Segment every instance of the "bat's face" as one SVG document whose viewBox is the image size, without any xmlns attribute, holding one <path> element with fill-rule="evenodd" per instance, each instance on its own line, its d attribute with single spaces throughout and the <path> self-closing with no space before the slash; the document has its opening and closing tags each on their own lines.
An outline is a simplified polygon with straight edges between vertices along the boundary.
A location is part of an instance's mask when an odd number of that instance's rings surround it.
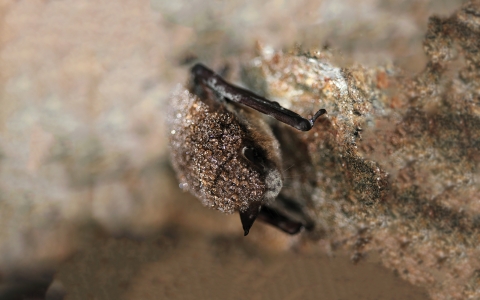
<svg viewBox="0 0 480 300">
<path fill-rule="evenodd" d="M 241 107 L 223 103 L 212 106 L 207 104 L 196 96 L 186 91 L 178 91 L 171 99 L 173 110 L 170 114 L 170 142 L 172 162 L 183 187 L 191 192 L 201 200 L 204 205 L 228 213 L 232 213 L 236 211 L 244 212 L 275 199 L 282 187 L 282 181 L 279 144 L 274 137 L 269 127 L 258 115 Z"/>
</svg>

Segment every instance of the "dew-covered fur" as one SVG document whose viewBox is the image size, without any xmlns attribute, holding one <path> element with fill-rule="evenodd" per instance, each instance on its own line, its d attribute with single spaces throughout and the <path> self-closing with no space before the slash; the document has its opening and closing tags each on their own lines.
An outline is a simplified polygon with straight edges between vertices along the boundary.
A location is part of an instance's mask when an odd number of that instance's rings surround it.
<svg viewBox="0 0 480 300">
<path fill-rule="evenodd" d="M 170 130 L 170 146 L 173 165 L 179 178 L 181 187 L 188 190 L 200 199 L 204 205 L 228 213 L 232 213 L 236 211 L 245 211 L 251 203 L 256 202 L 265 203 L 274 199 L 282 188 L 280 153 L 279 145 L 267 124 L 254 112 L 249 109 L 227 103 L 211 107 L 184 88 L 179 86 L 171 97 L 172 109 L 169 122 Z M 263 165 L 255 165 L 242 155 L 244 147 L 253 147 L 259 150 L 266 158 Z"/>
</svg>

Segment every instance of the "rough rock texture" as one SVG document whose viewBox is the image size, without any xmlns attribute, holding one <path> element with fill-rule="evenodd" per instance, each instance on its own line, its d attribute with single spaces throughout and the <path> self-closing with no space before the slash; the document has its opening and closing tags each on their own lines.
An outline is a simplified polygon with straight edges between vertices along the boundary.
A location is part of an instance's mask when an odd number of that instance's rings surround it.
<svg viewBox="0 0 480 300">
<path fill-rule="evenodd" d="M 329 61 L 329 53 L 320 51 L 284 53 L 263 49 L 258 57 L 244 67 L 243 80 L 257 91 L 304 115 L 312 114 L 318 107 L 326 108 L 329 114 L 308 133 L 295 132 L 283 125 L 276 125 L 276 134 L 279 138 L 286 167 L 292 161 L 292 167 L 287 169 L 284 193 L 305 199 L 305 189 L 310 190 L 310 212 L 318 221 L 316 231 L 304 237 L 318 239 L 329 249 L 345 248 L 351 250 L 356 262 L 369 250 L 378 250 L 384 264 L 414 284 L 427 287 L 433 299 L 478 299 L 480 295 L 480 183 L 480 96 L 479 92 L 480 72 L 480 2 L 469 2 L 449 18 L 431 17 L 424 44 L 428 60 L 425 70 L 411 79 L 391 67 L 364 68 L 358 65 L 343 69 L 334 67 Z M 309 155 L 302 160 L 293 161 L 291 156 L 301 148 Z"/>
<path fill-rule="evenodd" d="M 153 243 L 147 252 L 142 252 L 143 242 L 127 240 L 138 247 L 122 252 L 111 236 L 145 236 L 172 224 L 182 224 L 202 239 L 206 249 L 212 244 L 212 236 L 224 238 L 242 234 L 237 215 L 228 216 L 202 208 L 196 200 L 181 192 L 168 164 L 166 133 L 163 123 L 168 97 L 176 85 L 188 76 L 185 63 L 196 56 L 211 67 L 223 67 L 225 62 L 247 61 L 244 55 L 250 56 L 256 39 L 279 50 L 297 43 L 308 45 L 330 45 L 341 63 L 354 61 L 376 65 L 379 60 L 391 59 L 409 70 L 419 70 L 424 57 L 417 46 L 425 31 L 427 17 L 433 13 L 450 14 L 460 1 L 423 0 L 419 1 L 348 0 L 256 1 L 143 1 L 129 0 L 105 1 L 1 0 L 0 9 L 0 295 L 9 279 L 24 279 L 28 286 L 32 281 L 46 287 L 57 269 L 66 266 L 66 272 L 55 275 L 56 280 L 64 285 L 68 298 L 74 295 L 80 299 L 119 299 L 133 280 L 141 285 L 142 298 L 156 299 L 156 293 L 141 284 L 153 282 L 156 288 L 163 277 L 136 277 L 135 268 L 143 269 L 160 252 L 166 252 L 164 244 Z M 401 299 L 411 292 L 422 298 L 423 292 L 391 276 L 385 285 L 386 270 L 369 262 L 352 267 L 350 263 L 333 263 L 320 280 L 328 284 L 321 294 L 330 299 L 339 296 L 347 298 L 357 291 L 371 292 L 371 298 L 385 298 L 392 293 Z M 269 227 L 258 224 L 247 240 L 231 238 L 230 248 L 236 249 L 247 243 L 253 243 L 252 249 L 287 251 L 298 246 L 297 237 L 292 239 Z M 200 295 L 207 279 L 214 286 L 215 278 L 208 275 L 187 277 L 191 267 L 182 255 L 194 255 L 202 249 L 187 243 L 173 248 L 167 260 L 190 286 L 197 286 Z M 308 294 L 308 285 L 301 286 L 301 278 L 318 275 L 302 272 L 300 267 L 282 279 L 301 287 L 300 295 Z M 93 228 L 103 230 L 105 242 L 82 242 Z M 251 266 L 253 275 L 264 279 L 261 267 L 253 255 Z M 238 273 L 237 289 L 242 290 L 245 273 Z M 274 261 L 269 275 L 275 282 L 278 269 Z M 233 264 L 243 267 L 245 257 L 240 255 Z M 92 249 L 92 259 L 84 259 L 91 254 L 81 255 L 84 248 Z M 125 262 L 134 257 L 134 262 L 125 269 L 118 261 Z M 293 255 L 302 265 L 304 255 Z M 70 268 L 68 257 L 79 263 Z M 176 284 L 179 298 L 184 287 Z M 260 299 L 265 291 L 259 288 L 256 294 Z M 19 270 L 25 271 L 18 277 L 11 275 Z M 303 164 L 300 155 L 291 158 Z M 92 265 L 96 267 L 94 276 L 90 273 Z M 366 285 L 362 278 L 373 279 Z M 220 263 L 215 270 L 227 267 Z M 381 289 L 384 297 L 374 293 Z M 345 259 L 336 252 L 338 261 Z M 354 277 L 348 275 L 355 272 L 361 273 Z M 401 284 L 405 293 L 398 293 Z M 118 260 L 108 260 L 118 254 Z M 111 242 L 114 246 L 103 251 Z"/>
</svg>

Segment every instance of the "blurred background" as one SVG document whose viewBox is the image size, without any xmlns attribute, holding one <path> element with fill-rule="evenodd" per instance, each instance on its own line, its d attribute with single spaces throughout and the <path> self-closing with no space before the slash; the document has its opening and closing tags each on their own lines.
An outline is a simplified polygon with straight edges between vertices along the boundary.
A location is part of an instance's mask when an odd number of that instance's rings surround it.
<svg viewBox="0 0 480 300">
<path fill-rule="evenodd" d="M 407 284 L 382 267 L 373 253 L 358 265 L 352 264 L 348 253 L 326 253 L 320 244 L 285 235 L 277 230 L 258 223 L 247 238 L 243 237 L 238 216 L 208 210 L 189 194 L 181 192 L 169 162 L 165 123 L 169 95 L 177 84 L 186 82 L 191 61 L 201 61 L 214 68 L 241 63 L 254 57 L 256 43 L 278 49 L 329 47 L 334 52 L 336 63 L 342 66 L 357 63 L 369 66 L 394 62 L 409 75 L 421 71 L 425 60 L 422 49 L 422 41 L 428 18 L 431 14 L 450 15 L 463 1 L 430 0 L 412 1 L 349 0 L 253 1 L 210 1 L 120 0 L 116 1 L 0 0 L 0 299 L 42 299 L 47 292 L 47 299 L 242 299 L 412 299 L 428 299 L 425 291 Z"/>
</svg>

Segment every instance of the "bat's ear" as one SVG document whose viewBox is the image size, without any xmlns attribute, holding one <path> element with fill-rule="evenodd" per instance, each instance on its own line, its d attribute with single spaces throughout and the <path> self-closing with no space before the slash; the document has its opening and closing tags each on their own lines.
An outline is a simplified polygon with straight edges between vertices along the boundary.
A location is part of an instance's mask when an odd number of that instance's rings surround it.
<svg viewBox="0 0 480 300">
<path fill-rule="evenodd" d="M 262 206 L 258 219 L 275 227 L 281 230 L 286 233 L 293 235 L 299 233 L 304 227 L 308 230 L 313 228 L 313 224 L 304 225 L 302 222 L 296 221 L 283 214 L 279 211 L 274 209 L 267 206 Z"/>
<path fill-rule="evenodd" d="M 261 203 L 259 202 L 254 202 L 250 204 L 250 205 L 245 211 L 241 211 L 239 212 L 244 232 L 244 236 L 248 235 L 249 231 L 256 219 L 261 209 Z"/>
</svg>

